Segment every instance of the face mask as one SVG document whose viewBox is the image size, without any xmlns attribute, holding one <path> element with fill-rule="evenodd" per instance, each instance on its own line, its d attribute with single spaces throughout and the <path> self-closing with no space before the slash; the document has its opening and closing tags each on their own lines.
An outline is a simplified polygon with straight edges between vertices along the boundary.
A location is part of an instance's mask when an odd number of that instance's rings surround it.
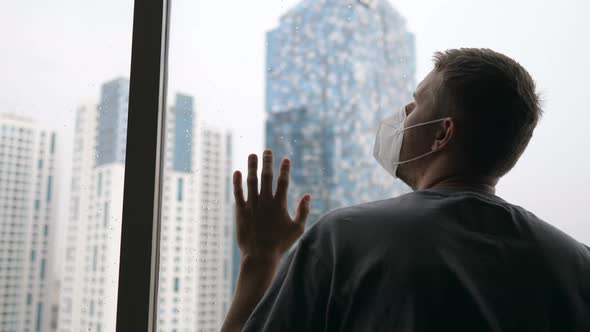
<svg viewBox="0 0 590 332">
<path fill-rule="evenodd" d="M 376 137 L 373 154 L 375 158 L 383 168 L 391 174 L 395 178 L 397 178 L 396 172 L 399 164 L 411 162 L 436 152 L 436 150 L 433 150 L 408 160 L 402 161 L 399 160 L 405 130 L 425 125 L 442 121 L 448 118 L 443 118 L 417 124 L 404 128 L 404 124 L 406 117 L 405 107 L 403 107 L 395 114 L 386 118 L 381 121 Z"/>
</svg>

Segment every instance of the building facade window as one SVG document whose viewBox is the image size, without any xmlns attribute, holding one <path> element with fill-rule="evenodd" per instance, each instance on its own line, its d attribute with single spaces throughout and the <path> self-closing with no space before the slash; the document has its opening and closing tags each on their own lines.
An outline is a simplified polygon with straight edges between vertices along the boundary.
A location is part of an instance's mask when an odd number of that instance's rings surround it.
<svg viewBox="0 0 590 332">
<path fill-rule="evenodd" d="M 182 201 L 183 195 L 183 180 L 182 178 L 178 178 L 178 188 L 177 199 L 180 203 Z"/>
</svg>

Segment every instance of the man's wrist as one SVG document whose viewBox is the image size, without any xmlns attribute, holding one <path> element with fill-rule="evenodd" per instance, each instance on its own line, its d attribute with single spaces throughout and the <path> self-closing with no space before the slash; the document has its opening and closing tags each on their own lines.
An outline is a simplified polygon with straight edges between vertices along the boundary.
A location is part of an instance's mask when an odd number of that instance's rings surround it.
<svg viewBox="0 0 590 332">
<path fill-rule="evenodd" d="M 281 259 L 281 255 L 277 253 L 276 254 L 268 254 L 260 255 L 258 254 L 254 255 L 250 254 L 246 254 L 241 257 L 241 264 L 246 265 L 259 267 L 260 266 L 277 266 Z"/>
</svg>

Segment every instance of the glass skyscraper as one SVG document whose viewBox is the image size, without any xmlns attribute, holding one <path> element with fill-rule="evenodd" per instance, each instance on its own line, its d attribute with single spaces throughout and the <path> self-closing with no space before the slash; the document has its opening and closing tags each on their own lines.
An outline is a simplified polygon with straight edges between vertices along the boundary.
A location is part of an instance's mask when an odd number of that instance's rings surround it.
<svg viewBox="0 0 590 332">
<path fill-rule="evenodd" d="M 313 194 L 312 210 L 308 223 L 309 227 L 325 212 L 338 207 L 396 196 L 409 190 L 404 184 L 391 178 L 374 159 L 372 155 L 376 131 L 380 121 L 410 100 L 415 84 L 415 47 L 413 34 L 407 31 L 404 19 L 387 0 L 363 1 L 323 0 L 304 0 L 280 18 L 278 27 L 267 33 L 266 102 L 266 147 L 273 150 L 277 159 L 288 156 L 292 162 L 289 204 L 292 213 L 300 197 L 307 192 Z"/>
<path fill-rule="evenodd" d="M 97 149 L 96 160 L 97 166 L 117 162 L 123 163 L 125 159 L 128 108 L 129 80 L 125 78 L 118 78 L 102 85 L 101 94 L 101 102 L 99 106 L 99 113 L 97 135 Z"/>
</svg>

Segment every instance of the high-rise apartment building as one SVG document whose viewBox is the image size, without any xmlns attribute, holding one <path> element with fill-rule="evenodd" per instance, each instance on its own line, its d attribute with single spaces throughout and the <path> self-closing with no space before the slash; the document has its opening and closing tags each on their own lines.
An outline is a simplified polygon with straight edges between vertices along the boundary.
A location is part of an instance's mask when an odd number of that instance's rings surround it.
<svg viewBox="0 0 590 332">
<path fill-rule="evenodd" d="M 57 141 L 55 132 L 37 125 L 32 120 L 13 115 L 1 114 L 0 119 L 0 332 L 23 331 L 50 331 L 54 301 L 55 267 L 56 200 L 56 180 L 57 174 L 56 155 Z"/>
<path fill-rule="evenodd" d="M 195 111 L 193 97 L 177 93 L 174 106 L 169 108 L 167 115 L 166 168 L 165 172 L 161 236 L 158 302 L 158 331 L 219 331 L 231 300 L 231 270 L 233 246 L 233 233 L 231 177 L 232 138 L 230 132 L 206 126 Z"/>
<path fill-rule="evenodd" d="M 173 106 L 167 109 L 166 129 L 165 165 L 162 202 L 157 325 L 157 331 L 208 331 L 219 330 L 231 297 L 231 262 L 233 224 L 231 219 L 233 206 L 230 201 L 231 171 L 231 133 L 206 127 L 195 112 L 193 98 L 179 93 Z M 100 105 L 79 107 L 76 122 L 70 212 L 67 234 L 65 271 L 62 284 L 62 299 L 59 330 L 64 332 L 85 330 L 102 331 L 115 331 L 124 173 L 128 81 L 122 78 L 103 84 Z"/>
<path fill-rule="evenodd" d="M 84 330 L 101 331 L 115 331 L 121 223 L 123 195 L 125 140 L 120 138 L 122 124 L 112 120 L 126 121 L 127 103 L 127 80 L 117 79 L 102 86 L 101 101 L 98 105 L 90 103 L 79 107 L 76 114 L 74 139 L 69 216 L 66 227 L 65 256 L 61 285 L 61 295 L 58 331 L 71 332 Z M 112 93 L 113 87 L 117 87 L 119 95 Z"/>
<path fill-rule="evenodd" d="M 231 303 L 232 295 L 232 268 L 236 243 L 233 234 L 235 226 L 234 217 L 234 207 L 232 185 L 232 153 L 233 149 L 231 133 L 220 129 L 205 126 L 200 132 L 199 137 L 201 141 L 199 145 L 197 170 L 201 184 L 199 188 L 201 198 L 199 204 L 200 214 L 198 220 L 199 228 L 197 278 L 197 331 L 212 332 L 219 331 Z"/>
</svg>

